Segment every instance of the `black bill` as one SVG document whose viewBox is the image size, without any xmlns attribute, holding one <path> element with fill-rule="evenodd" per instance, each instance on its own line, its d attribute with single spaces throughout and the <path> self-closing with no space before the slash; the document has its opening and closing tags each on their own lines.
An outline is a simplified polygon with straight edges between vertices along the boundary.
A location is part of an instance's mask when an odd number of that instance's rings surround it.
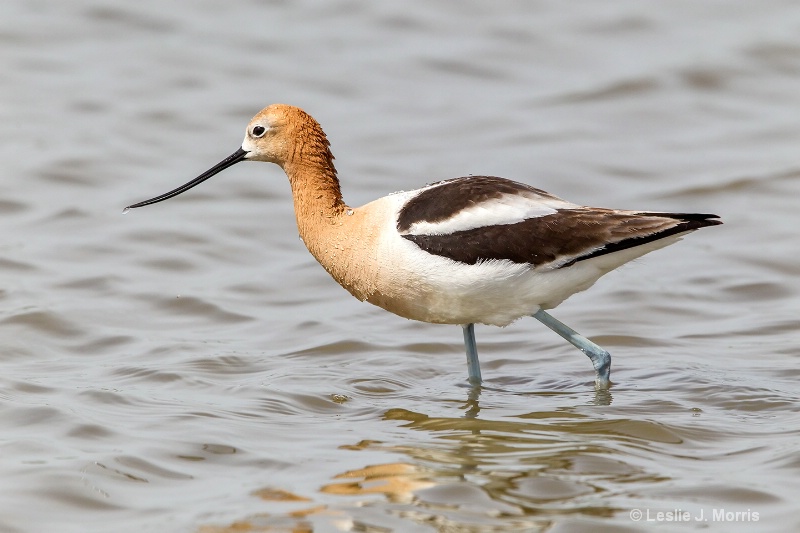
<svg viewBox="0 0 800 533">
<path fill-rule="evenodd" d="M 241 148 L 226 158 L 219 163 L 196 178 L 185 184 L 171 191 L 156 197 L 128 206 L 125 210 L 140 207 L 160 202 L 178 195 L 198 185 L 225 169 L 245 159 L 248 152 Z"/>
</svg>

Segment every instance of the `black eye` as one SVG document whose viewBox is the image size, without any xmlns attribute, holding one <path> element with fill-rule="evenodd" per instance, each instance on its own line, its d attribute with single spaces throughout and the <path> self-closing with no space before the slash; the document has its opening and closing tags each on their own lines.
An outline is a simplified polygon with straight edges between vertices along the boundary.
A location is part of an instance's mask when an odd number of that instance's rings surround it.
<svg viewBox="0 0 800 533">
<path fill-rule="evenodd" d="M 253 137 L 260 137 L 264 135 L 266 131 L 266 128 L 260 125 L 257 125 L 252 128 L 252 132 L 251 133 Z"/>
</svg>

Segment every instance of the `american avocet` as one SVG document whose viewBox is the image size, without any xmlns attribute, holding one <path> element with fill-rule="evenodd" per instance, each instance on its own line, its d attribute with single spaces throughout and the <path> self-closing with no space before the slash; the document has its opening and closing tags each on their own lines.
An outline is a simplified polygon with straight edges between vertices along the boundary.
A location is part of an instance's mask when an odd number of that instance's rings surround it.
<svg viewBox="0 0 800 533">
<path fill-rule="evenodd" d="M 338 283 L 360 300 L 369 302 L 402 317 L 425 322 L 462 325 L 467 356 L 469 381 L 475 385 L 482 382 L 474 333 L 474 323 L 504 326 L 526 315 L 534 317 L 585 353 L 595 366 L 597 387 L 609 387 L 611 354 L 546 313 L 573 294 L 591 287 L 602 275 L 649 252 L 676 242 L 684 235 L 702 227 L 722 224 L 714 214 L 666 213 L 595 208 L 574 204 L 533 187 L 498 177 L 472 176 L 446 180 L 411 191 L 394 193 L 355 209 L 344 204 L 328 140 L 318 122 L 301 109 L 277 103 L 262 110 L 250 121 L 240 149 L 187 184 L 152 199 L 128 206 L 134 208 L 156 203 L 181 194 L 240 161 L 266 161 L 282 166 L 290 182 L 299 234 L 310 252 Z"/>
</svg>

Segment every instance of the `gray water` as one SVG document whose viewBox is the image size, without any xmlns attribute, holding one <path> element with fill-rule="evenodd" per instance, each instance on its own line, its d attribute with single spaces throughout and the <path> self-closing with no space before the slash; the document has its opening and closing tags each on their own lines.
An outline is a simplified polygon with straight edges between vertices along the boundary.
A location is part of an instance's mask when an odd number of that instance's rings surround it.
<svg viewBox="0 0 800 533">
<path fill-rule="evenodd" d="M 800 486 L 798 194 L 800 190 L 800 4 L 786 1 L 558 2 L 176 1 L 4 0 L 0 6 L 0 492 L 1 532 L 528 531 L 798 531 Z M 501 175 L 539 187 L 577 203 L 620 208 L 718 213 L 726 221 L 614 272 L 552 313 L 613 352 L 612 389 L 596 394 L 589 360 L 531 318 L 504 328 L 477 327 L 486 387 L 476 396 L 468 389 L 460 328 L 409 322 L 351 298 L 316 264 L 297 237 L 288 184 L 279 167 L 243 163 L 175 200 L 122 215 L 122 207 L 181 185 L 237 149 L 250 116 L 273 101 L 301 106 L 320 120 L 332 143 L 347 202 L 356 206 L 393 191 L 467 174 Z"/>
</svg>

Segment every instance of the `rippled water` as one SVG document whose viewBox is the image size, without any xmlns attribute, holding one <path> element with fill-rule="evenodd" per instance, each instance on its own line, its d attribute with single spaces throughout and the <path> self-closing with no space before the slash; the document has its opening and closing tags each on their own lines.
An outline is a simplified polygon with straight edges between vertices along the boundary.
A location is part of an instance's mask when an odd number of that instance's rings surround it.
<svg viewBox="0 0 800 533">
<path fill-rule="evenodd" d="M 797 199 L 800 190 L 800 9 L 795 2 L 484 2 L 248 1 L 212 2 L 5 0 L 0 7 L 0 149 L 3 165 L 0 187 L 0 532 L 198 531 L 647 531 L 797 531 L 800 488 Z M 121 216 L 123 206 L 180 185 L 237 149 L 250 115 L 273 101 L 299 105 L 320 119 L 332 142 L 347 201 L 356 206 L 389 192 L 468 173 L 501 175 L 535 185 L 576 202 L 610 207 L 719 213 L 726 225 L 707 229 L 607 276 L 589 291 L 572 298 L 553 313 L 614 353 L 613 387 L 596 394 L 587 359 L 531 318 L 504 329 L 477 327 L 486 387 L 478 395 L 468 389 L 460 328 L 409 322 L 352 299 L 314 262 L 297 237 L 286 178 L 276 166 L 242 164 L 176 200 Z"/>
</svg>

